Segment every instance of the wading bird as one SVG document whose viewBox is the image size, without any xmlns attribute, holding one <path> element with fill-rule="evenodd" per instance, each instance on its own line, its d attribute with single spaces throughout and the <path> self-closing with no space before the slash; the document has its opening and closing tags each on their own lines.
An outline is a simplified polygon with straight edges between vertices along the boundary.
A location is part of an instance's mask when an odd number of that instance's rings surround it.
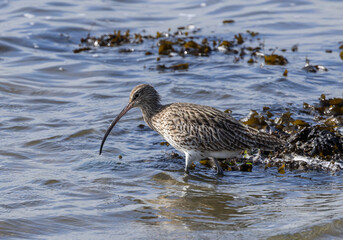
<svg viewBox="0 0 343 240">
<path fill-rule="evenodd" d="M 150 85 L 146 84 L 142 84 L 135 87 L 131 92 L 128 104 L 113 121 L 107 130 L 103 138 L 100 149 L 99 154 L 102 154 L 102 149 L 107 137 L 113 128 L 117 123 L 131 108 L 138 107 L 141 109 L 144 120 L 149 127 L 158 133 L 172 146 L 179 151 L 185 153 L 185 172 L 189 173 L 190 166 L 193 161 L 209 158 L 213 160 L 216 166 L 218 175 L 223 175 L 223 171 L 219 164 L 217 159 L 230 158 L 235 157 L 243 150 L 256 148 L 267 151 L 272 151 L 283 143 L 282 140 L 274 136 L 257 130 L 245 125 L 231 116 L 213 107 L 188 103 L 173 103 L 165 105 L 161 104 L 159 93 Z"/>
</svg>

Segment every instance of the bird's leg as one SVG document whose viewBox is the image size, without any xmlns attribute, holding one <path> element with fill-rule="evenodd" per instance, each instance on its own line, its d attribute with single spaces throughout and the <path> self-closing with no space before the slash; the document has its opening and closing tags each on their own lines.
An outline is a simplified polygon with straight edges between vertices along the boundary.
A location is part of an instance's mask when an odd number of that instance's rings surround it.
<svg viewBox="0 0 343 240">
<path fill-rule="evenodd" d="M 216 166 L 217 170 L 217 175 L 222 176 L 224 175 L 223 169 L 221 167 L 217 159 L 213 157 L 210 157 L 210 160 L 211 158 L 214 162 Z"/>
<path fill-rule="evenodd" d="M 185 156 L 185 173 L 188 174 L 189 174 L 190 165 L 191 165 L 190 157 L 189 153 L 186 153 Z"/>
</svg>

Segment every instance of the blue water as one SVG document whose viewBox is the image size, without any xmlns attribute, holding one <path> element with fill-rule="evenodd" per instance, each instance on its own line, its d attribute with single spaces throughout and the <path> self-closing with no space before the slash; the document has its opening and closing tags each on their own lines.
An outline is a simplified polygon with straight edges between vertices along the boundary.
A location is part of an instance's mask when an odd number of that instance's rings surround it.
<svg viewBox="0 0 343 240">
<path fill-rule="evenodd" d="M 49 239 L 288 239 L 343 239 L 342 200 L 342 175 L 322 172 L 289 172 L 281 176 L 274 168 L 253 167 L 253 172 L 227 172 L 223 178 L 216 177 L 214 170 L 198 164 L 189 177 L 183 174 L 184 160 L 173 157 L 173 148 L 159 145 L 163 139 L 147 127 L 137 127 L 144 123 L 139 110 L 132 110 L 122 119 L 109 136 L 102 156 L 97 155 L 104 132 L 111 121 L 127 103 L 130 90 L 139 83 L 150 83 L 160 92 L 164 103 L 182 101 L 209 105 L 224 110 L 230 108 L 236 118 L 245 117 L 252 108 L 261 112 L 262 106 L 269 106 L 281 112 L 289 107 L 300 113 L 303 102 L 315 103 L 323 92 L 329 97 L 343 97 L 343 62 L 339 56 L 343 32 L 342 2 L 325 0 L 301 1 L 153 1 L 109 1 L 37 1 L 0 1 L 0 142 L 0 238 Z M 269 54 L 277 48 L 276 53 L 285 56 L 290 63 L 285 66 L 266 65 L 260 60 L 252 65 L 247 63 L 249 56 L 238 62 L 233 61 L 235 56 L 216 51 L 208 57 L 181 56 L 164 56 L 157 62 L 157 40 L 145 41 L 140 45 L 129 45 L 113 48 L 99 48 L 77 54 L 72 51 L 79 47 L 80 39 L 88 34 L 98 36 L 118 30 L 155 35 L 159 32 L 176 31 L 178 27 L 190 25 L 200 29 L 194 36 L 198 39 L 206 38 L 233 39 L 234 35 L 251 30 L 259 33 L 258 38 L 245 46 L 264 44 L 263 53 Z M 157 64 L 172 65 L 189 62 L 189 69 L 185 71 L 157 71 Z M 328 68 L 328 72 L 307 73 L 302 69 L 307 58 L 314 65 L 323 65 Z M 121 53 L 120 48 L 133 48 L 132 53 Z M 234 24 L 222 24 L 227 19 L 235 20 Z M 299 44 L 297 53 L 290 50 L 295 44 Z M 145 50 L 154 51 L 154 55 L 145 56 Z M 282 75 L 286 68 L 289 72 L 287 78 Z"/>
</svg>

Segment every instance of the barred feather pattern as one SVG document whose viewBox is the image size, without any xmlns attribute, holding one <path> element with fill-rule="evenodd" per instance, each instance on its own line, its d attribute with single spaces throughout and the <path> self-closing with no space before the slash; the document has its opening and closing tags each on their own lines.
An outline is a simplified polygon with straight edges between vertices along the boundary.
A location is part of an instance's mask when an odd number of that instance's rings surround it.
<svg viewBox="0 0 343 240">
<path fill-rule="evenodd" d="M 219 110 L 212 107 L 188 103 L 175 103 L 167 105 L 160 105 L 159 110 L 152 114 L 148 114 L 146 110 L 141 105 L 144 119 L 150 127 L 156 131 L 170 143 L 175 148 L 180 151 L 187 151 L 192 150 L 204 152 L 236 151 L 254 148 L 258 148 L 262 150 L 273 150 L 283 142 L 280 139 L 272 135 L 261 132 L 245 125 L 231 116 Z"/>
</svg>

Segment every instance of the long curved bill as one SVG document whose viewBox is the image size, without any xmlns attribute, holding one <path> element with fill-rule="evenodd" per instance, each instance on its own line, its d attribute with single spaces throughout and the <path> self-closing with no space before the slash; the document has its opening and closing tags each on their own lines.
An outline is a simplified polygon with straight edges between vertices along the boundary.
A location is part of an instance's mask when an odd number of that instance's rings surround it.
<svg viewBox="0 0 343 240">
<path fill-rule="evenodd" d="M 101 146 L 100 148 L 99 155 L 101 155 L 103 146 L 107 138 L 107 137 L 110 133 L 113 128 L 116 124 L 121 118 L 123 116 L 132 108 L 133 103 L 128 103 L 127 105 L 120 113 L 112 122 L 110 126 L 108 128 L 102 140 Z"/>
</svg>

